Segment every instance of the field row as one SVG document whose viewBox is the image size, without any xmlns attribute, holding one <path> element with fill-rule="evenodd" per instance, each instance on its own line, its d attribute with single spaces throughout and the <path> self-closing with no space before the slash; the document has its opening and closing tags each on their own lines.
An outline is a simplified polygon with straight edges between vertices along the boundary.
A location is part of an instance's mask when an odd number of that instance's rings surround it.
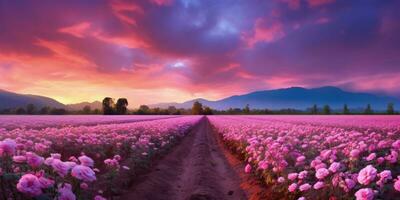
<svg viewBox="0 0 400 200">
<path fill-rule="evenodd" d="M 83 124 L 89 122 L 101 123 L 107 121 L 107 124 L 87 126 L 71 126 L 68 118 L 51 121 L 51 119 L 32 119 L 26 128 L 19 128 L 11 130 L 0 129 L 0 199 L 25 199 L 29 198 L 42 199 L 101 199 L 120 195 L 124 186 L 128 186 L 130 182 L 141 170 L 146 169 L 154 158 L 164 154 L 186 135 L 195 124 L 199 121 L 200 117 L 193 116 L 135 122 L 131 123 L 118 123 L 122 120 L 139 120 L 139 118 L 131 117 L 124 117 L 110 124 L 110 119 L 102 118 L 98 121 L 84 117 L 77 119 L 72 119 L 74 123 Z M 55 124 L 54 128 L 36 129 L 31 129 L 36 123 Z M 155 119 L 158 117 L 149 117 Z"/>
<path fill-rule="evenodd" d="M 396 199 L 400 194 L 400 170 L 398 157 L 400 150 L 400 117 L 370 116 L 355 116 L 347 117 L 335 116 L 325 117 L 315 116 L 311 117 L 303 116 L 253 117 L 249 116 L 237 117 L 213 117 L 209 118 L 214 127 L 220 134 L 226 144 L 246 162 L 245 172 L 252 173 L 262 180 L 271 193 L 271 199 L 355 199 L 360 200 L 383 199 Z"/>
</svg>

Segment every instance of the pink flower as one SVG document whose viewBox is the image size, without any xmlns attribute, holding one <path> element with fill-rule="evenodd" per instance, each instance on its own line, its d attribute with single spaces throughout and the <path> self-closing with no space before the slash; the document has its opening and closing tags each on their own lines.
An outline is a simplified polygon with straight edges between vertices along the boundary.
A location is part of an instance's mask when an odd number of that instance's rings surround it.
<svg viewBox="0 0 400 200">
<path fill-rule="evenodd" d="M 367 185 L 371 183 L 376 177 L 377 173 L 377 171 L 372 165 L 368 165 L 368 166 L 362 169 L 358 174 L 358 175 L 357 179 L 359 183 L 363 185 Z"/>
<path fill-rule="evenodd" d="M 376 153 L 372 153 L 368 155 L 368 157 L 364 158 L 368 161 L 371 161 L 375 159 L 376 157 Z"/>
<path fill-rule="evenodd" d="M 383 187 L 383 186 L 387 181 L 392 179 L 391 172 L 390 170 L 385 170 L 383 171 L 378 175 L 380 178 L 377 182 L 378 185 L 382 187 Z"/>
<path fill-rule="evenodd" d="M 18 191 L 19 191 L 29 196 L 30 196 L 34 197 L 39 195 L 42 194 L 41 185 L 38 178 L 34 175 L 30 174 L 24 174 L 20 179 L 17 184 L 17 187 Z"/>
<path fill-rule="evenodd" d="M 306 191 L 310 189 L 311 187 L 311 185 L 307 183 L 303 184 L 299 187 L 299 190 L 303 192 L 304 191 Z"/>
<path fill-rule="evenodd" d="M 399 178 L 395 181 L 394 185 L 394 189 L 399 192 L 400 192 L 400 177 L 397 177 Z"/>
<path fill-rule="evenodd" d="M 72 186 L 69 184 L 64 184 L 64 186 L 63 187 L 59 187 L 58 190 L 59 195 L 57 199 L 58 200 L 76 200 L 76 197 L 72 191 Z"/>
<path fill-rule="evenodd" d="M 94 166 L 94 162 L 93 159 L 92 159 L 89 157 L 85 155 L 84 155 L 82 156 L 81 156 L 78 158 L 82 166 L 83 165 L 88 167 L 92 167 Z"/>
<path fill-rule="evenodd" d="M 283 177 L 279 177 L 277 181 L 279 182 L 277 183 L 281 183 L 285 182 L 285 178 Z"/>
<path fill-rule="evenodd" d="M 251 168 L 250 164 L 247 164 L 245 167 L 245 173 L 250 173 L 252 168 Z"/>
<path fill-rule="evenodd" d="M 334 173 L 335 173 L 339 171 L 340 167 L 340 163 L 338 162 L 334 162 L 330 165 L 329 170 Z"/>
<path fill-rule="evenodd" d="M 329 173 L 328 169 L 324 168 L 321 168 L 317 170 L 315 175 L 316 177 L 317 178 L 321 180 L 325 178 L 325 177 L 329 175 Z"/>
<path fill-rule="evenodd" d="M 372 200 L 374 197 L 374 193 L 372 189 L 370 188 L 363 188 L 359 190 L 355 193 L 356 200 Z"/>
<path fill-rule="evenodd" d="M 87 187 L 89 187 L 87 183 L 84 182 L 80 184 L 80 188 L 85 190 L 89 188 Z"/>
<path fill-rule="evenodd" d="M 22 163 L 26 162 L 26 157 L 24 156 L 13 156 L 13 161 L 16 163 Z"/>
<path fill-rule="evenodd" d="M 44 162 L 44 158 L 39 156 L 34 153 L 30 152 L 27 152 L 26 154 L 27 162 L 31 167 L 36 168 L 40 166 Z"/>
<path fill-rule="evenodd" d="M 288 188 L 289 192 L 294 192 L 297 188 L 298 187 L 296 183 L 292 183 L 291 186 L 290 184 Z"/>
<path fill-rule="evenodd" d="M 72 170 L 71 175 L 76 178 L 80 180 L 82 180 L 86 182 L 91 182 L 96 180 L 95 172 L 90 168 L 86 166 L 80 165 L 76 165 Z"/>
<path fill-rule="evenodd" d="M 58 173 L 61 177 L 63 177 L 68 174 L 69 170 L 70 170 L 70 166 L 67 164 L 58 159 L 54 159 L 51 163 L 51 167 L 52 166 L 54 171 Z"/>
<path fill-rule="evenodd" d="M 301 171 L 298 176 L 299 179 L 305 179 L 307 177 L 308 173 L 307 171 Z"/>
<path fill-rule="evenodd" d="M 2 141 L 0 141 L 0 156 L 5 155 L 3 154 L 8 155 L 13 155 L 15 153 L 16 147 L 17 145 L 15 141 L 11 139 L 6 139 Z"/>
<path fill-rule="evenodd" d="M 345 179 L 345 181 L 346 185 L 349 190 L 355 187 L 356 183 L 354 180 L 350 179 L 346 178 L 348 179 Z"/>
<path fill-rule="evenodd" d="M 355 149 L 350 152 L 350 157 L 353 158 L 358 158 L 358 157 L 360 153 L 361 152 L 357 149 Z"/>
<path fill-rule="evenodd" d="M 320 181 L 316 182 L 313 186 L 313 188 L 316 190 L 318 190 L 324 187 L 325 186 L 324 182 Z"/>
<path fill-rule="evenodd" d="M 289 173 L 288 175 L 288 179 L 292 181 L 293 181 L 298 177 L 298 173 Z"/>
<path fill-rule="evenodd" d="M 107 199 L 99 195 L 96 195 L 94 198 L 94 200 L 105 200 Z"/>
<path fill-rule="evenodd" d="M 298 200 L 306 200 L 306 198 L 305 197 L 302 197 L 298 198 Z"/>
</svg>

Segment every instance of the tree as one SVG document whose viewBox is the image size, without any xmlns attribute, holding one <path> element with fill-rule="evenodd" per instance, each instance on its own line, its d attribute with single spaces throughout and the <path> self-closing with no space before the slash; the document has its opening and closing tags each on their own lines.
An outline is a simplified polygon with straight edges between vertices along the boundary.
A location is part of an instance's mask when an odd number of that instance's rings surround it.
<svg viewBox="0 0 400 200">
<path fill-rule="evenodd" d="M 323 112 L 326 116 L 327 115 L 331 114 L 331 110 L 329 105 L 325 105 L 323 108 Z"/>
<path fill-rule="evenodd" d="M 201 103 L 197 101 L 196 100 L 193 104 L 192 109 L 192 114 L 195 115 L 201 115 L 203 112 L 203 108 Z"/>
<path fill-rule="evenodd" d="M 346 114 L 350 114 L 350 112 L 348 108 L 347 104 L 344 104 L 343 110 L 343 114 L 348 115 Z"/>
<path fill-rule="evenodd" d="M 314 104 L 311 109 L 311 114 L 318 114 L 318 108 L 316 104 Z"/>
<path fill-rule="evenodd" d="M 137 113 L 141 115 L 148 114 L 149 114 L 150 110 L 150 108 L 146 105 L 141 105 L 139 108 L 138 112 Z"/>
<path fill-rule="evenodd" d="M 50 114 L 55 115 L 62 115 L 67 114 L 67 111 L 65 109 L 61 108 L 53 108 L 52 110 L 51 108 Z"/>
<path fill-rule="evenodd" d="M 245 108 L 243 110 L 244 114 L 250 114 L 250 109 L 249 104 L 246 104 Z"/>
<path fill-rule="evenodd" d="M 26 110 L 27 114 L 31 115 L 35 113 L 36 109 L 36 108 L 34 104 L 29 104 L 26 106 Z"/>
<path fill-rule="evenodd" d="M 367 104 L 367 108 L 365 109 L 364 114 L 373 114 L 373 111 L 370 104 Z"/>
<path fill-rule="evenodd" d="M 41 108 L 39 112 L 40 114 L 44 115 L 49 114 L 50 110 L 51 110 L 50 107 L 46 106 L 45 106 Z"/>
<path fill-rule="evenodd" d="M 116 106 L 116 110 L 117 114 L 123 115 L 127 113 L 128 100 L 125 98 L 119 98 L 117 101 Z"/>
<path fill-rule="evenodd" d="M 204 108 L 204 115 L 212 115 L 213 113 L 211 108 L 207 106 Z"/>
<path fill-rule="evenodd" d="M 389 103 L 387 107 L 387 114 L 391 115 L 395 114 L 394 105 L 393 103 Z"/>
<path fill-rule="evenodd" d="M 25 109 L 20 107 L 21 108 L 17 108 L 16 113 L 16 114 L 21 115 L 26 114 L 26 113 Z"/>
<path fill-rule="evenodd" d="M 103 112 L 104 115 L 110 115 L 114 114 L 114 109 L 115 105 L 114 104 L 114 100 L 110 97 L 105 97 L 102 102 Z"/>
<path fill-rule="evenodd" d="M 91 112 L 91 107 L 88 105 L 87 105 L 83 107 L 83 113 L 86 114 L 90 114 Z"/>
<path fill-rule="evenodd" d="M 172 115 L 176 115 L 177 114 L 177 110 L 175 106 L 169 106 L 168 109 L 168 113 Z"/>
</svg>

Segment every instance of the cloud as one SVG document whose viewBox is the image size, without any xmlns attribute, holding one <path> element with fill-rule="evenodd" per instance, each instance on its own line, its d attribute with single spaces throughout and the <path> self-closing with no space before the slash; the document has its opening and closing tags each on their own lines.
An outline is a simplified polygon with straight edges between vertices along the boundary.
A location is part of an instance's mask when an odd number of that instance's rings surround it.
<svg viewBox="0 0 400 200">
<path fill-rule="evenodd" d="M 400 37 L 399 13 L 396 9 L 400 3 L 393 0 L 364 2 L 340 0 L 285 0 L 263 1 L 254 0 L 242 1 L 188 0 L 152 1 L 148 0 L 126 1 L 122 0 L 90 2 L 76 1 L 57 2 L 46 0 L 40 5 L 30 0 L 23 4 L 12 1 L 2 4 L 0 11 L 0 87 L 18 92 L 27 92 L 54 96 L 66 102 L 80 101 L 86 98 L 129 94 L 129 98 L 136 99 L 130 92 L 147 94 L 138 102 L 173 100 L 175 94 L 179 94 L 175 99 L 184 100 L 194 97 L 219 98 L 229 95 L 261 89 L 295 86 L 307 86 L 336 85 L 358 91 L 383 91 L 388 94 L 400 96 L 394 84 L 400 71 Z"/>
</svg>

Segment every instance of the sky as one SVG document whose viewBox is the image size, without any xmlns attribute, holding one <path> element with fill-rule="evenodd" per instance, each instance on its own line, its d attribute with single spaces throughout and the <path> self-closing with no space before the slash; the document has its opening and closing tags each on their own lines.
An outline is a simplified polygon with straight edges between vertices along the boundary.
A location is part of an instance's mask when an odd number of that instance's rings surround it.
<svg viewBox="0 0 400 200">
<path fill-rule="evenodd" d="M 400 1 L 396 0 L 170 0 L 135 0 L 131 1 L 75 0 L 56 1 L 52 0 L 30 1 L 18 1 L 0 0 L 0 89 L 21 93 L 44 95 L 65 103 L 100 100 L 106 96 L 128 98 L 131 106 L 163 102 L 179 102 L 200 97 L 212 100 L 253 91 L 298 86 L 310 88 L 331 85 L 351 91 L 370 92 L 400 97 L 400 11 Z"/>
</svg>

